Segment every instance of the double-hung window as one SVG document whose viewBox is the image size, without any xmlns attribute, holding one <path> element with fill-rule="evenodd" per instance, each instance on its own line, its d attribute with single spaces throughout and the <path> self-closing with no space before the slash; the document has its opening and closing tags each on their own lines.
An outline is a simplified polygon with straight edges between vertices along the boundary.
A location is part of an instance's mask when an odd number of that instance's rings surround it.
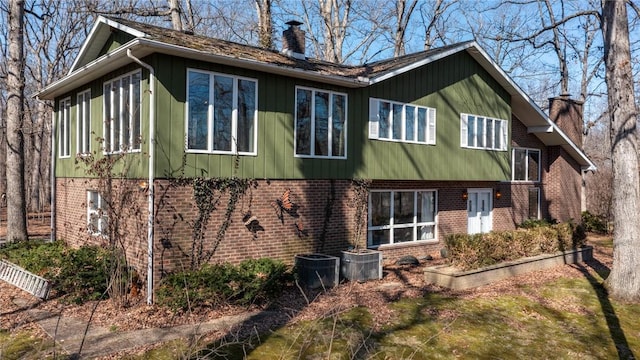
<svg viewBox="0 0 640 360">
<path fill-rule="evenodd" d="M 71 98 L 67 98 L 59 101 L 58 129 L 58 151 L 59 157 L 64 158 L 70 156 L 70 130 L 71 102 Z"/>
<path fill-rule="evenodd" d="M 104 83 L 104 133 L 104 151 L 108 153 L 112 153 L 124 151 L 140 150 L 141 121 L 141 71 L 136 71 Z"/>
<path fill-rule="evenodd" d="M 187 130 L 187 150 L 194 152 L 225 153 L 232 154 L 255 155 L 257 146 L 257 80 L 191 69 L 187 73 Z"/>
<path fill-rule="evenodd" d="M 91 94 L 90 89 L 77 94 L 77 152 L 80 154 L 86 154 L 90 153 L 91 130 L 90 127 L 90 108 Z"/>
<path fill-rule="evenodd" d="M 512 154 L 512 179 L 515 181 L 528 181 L 535 182 L 540 181 L 540 150 L 536 149 L 514 148 Z"/>
<path fill-rule="evenodd" d="M 347 95 L 336 92 L 297 87 L 296 91 L 295 128 L 295 156 L 304 157 L 335 158 L 346 159 L 347 123 Z"/>
<path fill-rule="evenodd" d="M 368 247 L 376 247 L 386 244 L 394 244 L 418 241 L 436 240 L 437 198 L 437 192 L 433 190 L 374 190 L 370 192 L 369 201 L 368 228 Z"/>
<path fill-rule="evenodd" d="M 502 151 L 507 150 L 508 132 L 508 122 L 504 120 L 469 114 L 461 114 L 460 128 L 461 128 L 460 138 L 462 147 L 481 149 L 498 150 Z"/>
<path fill-rule="evenodd" d="M 90 190 L 87 193 L 87 229 L 90 234 L 95 235 L 106 235 L 107 224 L 107 220 L 106 211 L 104 210 L 104 206 L 103 199 L 99 192 Z"/>
<path fill-rule="evenodd" d="M 436 141 L 436 109 L 412 104 L 408 104 L 371 98 L 369 106 L 369 138 L 383 140 L 428 144 L 435 145 Z"/>
</svg>

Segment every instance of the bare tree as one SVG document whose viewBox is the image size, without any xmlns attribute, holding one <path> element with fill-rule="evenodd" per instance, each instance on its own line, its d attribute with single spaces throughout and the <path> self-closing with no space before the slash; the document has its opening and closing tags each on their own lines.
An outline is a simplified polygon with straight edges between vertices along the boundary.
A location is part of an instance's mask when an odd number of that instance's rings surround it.
<svg viewBox="0 0 640 360">
<path fill-rule="evenodd" d="M 424 50 L 429 50 L 438 39 L 444 44 L 446 43 L 447 29 L 446 23 L 449 23 L 448 19 L 447 12 L 456 2 L 456 0 L 435 0 L 431 6 L 427 6 L 427 3 L 423 3 L 420 8 L 420 13 L 424 30 Z"/>
<path fill-rule="evenodd" d="M 417 0 L 412 0 L 407 8 L 407 0 L 396 0 L 396 7 L 395 12 L 396 22 L 394 42 L 394 57 L 405 55 L 405 35 L 411 16 L 415 9 L 417 4 Z"/>
<path fill-rule="evenodd" d="M 604 43 L 604 53 L 610 120 L 611 153 L 613 173 L 614 252 L 612 269 L 606 283 L 612 296 L 625 301 L 640 301 L 640 276 L 638 268 L 640 261 L 640 223 L 636 220 L 640 210 L 640 179 L 638 161 L 638 152 L 637 109 L 635 100 L 632 73 L 626 2 L 618 1 L 604 1 L 602 28 Z"/>
<path fill-rule="evenodd" d="M 7 82 L 8 93 L 7 106 L 7 239 L 11 241 L 28 239 L 26 219 L 26 212 L 24 166 L 24 141 L 23 128 L 24 106 L 24 20 L 24 0 L 11 0 L 9 6 L 9 50 Z"/>
</svg>

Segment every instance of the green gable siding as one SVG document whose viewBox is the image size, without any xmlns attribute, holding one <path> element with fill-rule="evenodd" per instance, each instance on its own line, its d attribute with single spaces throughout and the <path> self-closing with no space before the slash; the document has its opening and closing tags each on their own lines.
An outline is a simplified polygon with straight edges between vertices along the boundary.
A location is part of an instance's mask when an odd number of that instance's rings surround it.
<svg viewBox="0 0 640 360">
<path fill-rule="evenodd" d="M 510 98 L 507 92 L 502 88 L 466 53 L 459 53 L 444 59 L 395 77 L 370 87 L 369 91 L 356 98 L 354 104 L 363 113 L 368 113 L 368 96 L 372 97 L 432 107 L 436 109 L 436 145 L 411 144 L 367 139 L 367 128 L 363 123 L 360 128 L 363 138 L 362 161 L 364 165 L 360 171 L 356 171 L 355 177 L 377 179 L 474 180 L 507 180 L 510 175 L 510 151 L 501 151 L 466 149 L 460 148 L 460 113 L 467 113 L 487 116 L 510 121 Z"/>
<path fill-rule="evenodd" d="M 123 31 L 116 31 L 111 33 L 111 34 L 100 51 L 97 57 L 104 55 L 116 49 L 122 45 L 136 38 L 132 35 Z"/>
</svg>

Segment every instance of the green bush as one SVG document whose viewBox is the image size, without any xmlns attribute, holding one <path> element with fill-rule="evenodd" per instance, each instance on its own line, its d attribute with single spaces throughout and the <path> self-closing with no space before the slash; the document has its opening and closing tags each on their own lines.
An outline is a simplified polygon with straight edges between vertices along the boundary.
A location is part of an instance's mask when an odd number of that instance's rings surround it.
<svg viewBox="0 0 640 360">
<path fill-rule="evenodd" d="M 536 225 L 509 231 L 504 231 L 470 235 L 464 234 L 454 234 L 445 236 L 445 244 L 449 251 L 451 264 L 464 270 L 474 269 L 498 263 L 541 254 L 578 248 L 584 245 L 584 233 L 580 226 L 576 226 L 570 222 L 558 224 Z"/>
<path fill-rule="evenodd" d="M 594 215 L 588 211 L 584 211 L 581 215 L 582 221 L 585 231 L 597 233 L 602 234 L 608 233 L 607 222 L 604 216 L 600 215 Z"/>
<path fill-rule="evenodd" d="M 156 293 L 158 304 L 167 306 L 172 308 L 185 310 L 191 307 L 214 307 L 226 304 L 239 304 L 262 303 L 274 298 L 291 278 L 286 265 L 282 262 L 266 259 L 247 260 L 236 266 L 229 264 L 203 265 L 199 270 L 189 270 L 172 273 L 164 278 Z"/>
<path fill-rule="evenodd" d="M 57 295 L 66 296 L 71 302 L 81 303 L 100 298 L 106 291 L 109 284 L 109 279 L 114 266 L 118 264 L 108 250 L 97 246 L 86 246 L 76 249 L 69 248 L 62 241 L 50 242 L 35 240 L 30 240 L 11 243 L 0 249 L 0 257 L 43 277 L 51 282 L 52 288 Z"/>
</svg>

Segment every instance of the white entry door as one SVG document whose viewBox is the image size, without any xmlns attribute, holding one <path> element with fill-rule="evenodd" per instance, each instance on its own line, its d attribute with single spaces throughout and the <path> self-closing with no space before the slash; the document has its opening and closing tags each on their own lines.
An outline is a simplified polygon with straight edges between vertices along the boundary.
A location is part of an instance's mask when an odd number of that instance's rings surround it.
<svg viewBox="0 0 640 360">
<path fill-rule="evenodd" d="M 485 233 L 492 231 L 492 189 L 469 189 L 468 192 L 467 208 L 468 216 L 468 234 Z"/>
</svg>

